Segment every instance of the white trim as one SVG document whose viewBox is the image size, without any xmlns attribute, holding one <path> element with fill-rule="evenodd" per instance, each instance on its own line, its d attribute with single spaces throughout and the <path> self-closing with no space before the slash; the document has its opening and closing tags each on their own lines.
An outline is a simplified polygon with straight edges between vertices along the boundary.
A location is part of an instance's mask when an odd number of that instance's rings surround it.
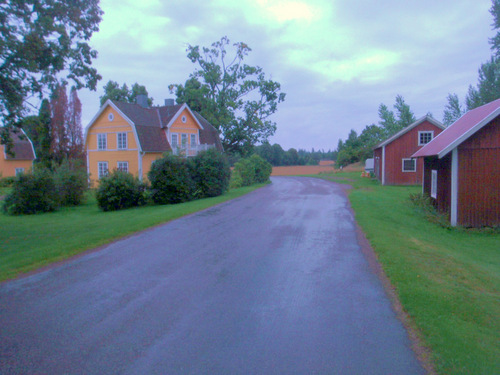
<svg viewBox="0 0 500 375">
<path fill-rule="evenodd" d="M 383 146 L 382 149 L 382 177 L 381 179 L 382 185 L 385 185 L 385 146 Z"/>
<path fill-rule="evenodd" d="M 101 178 L 106 176 L 109 172 L 109 162 L 107 161 L 98 161 L 97 164 L 98 164 L 97 168 L 98 174 L 98 179 L 102 179 Z M 104 167 L 104 163 L 106 166 L 106 171 L 107 173 L 103 175 L 100 174 L 101 170 L 100 166 L 103 165 Z"/>
<path fill-rule="evenodd" d="M 140 151 L 138 153 L 138 169 L 139 179 L 141 182 L 143 178 L 142 174 L 143 175 L 142 171 L 143 169 L 143 158 L 144 152 Z"/>
<path fill-rule="evenodd" d="M 417 159 L 413 158 L 402 158 L 402 172 L 406 173 L 410 172 L 413 173 L 417 171 Z M 407 160 L 414 161 L 414 169 L 412 170 L 405 170 L 405 161 L 409 161 Z"/>
<path fill-rule="evenodd" d="M 434 131 L 430 130 L 432 131 L 418 131 L 418 146 L 423 146 L 425 145 L 434 139 Z M 421 143 L 421 134 L 425 134 L 423 133 L 431 133 L 431 140 L 430 138 L 429 142 L 423 143 Z"/>
<path fill-rule="evenodd" d="M 108 152 L 125 151 L 138 151 L 138 149 L 137 148 L 131 149 L 130 148 L 126 149 L 109 149 L 109 148 L 105 150 L 93 149 L 87 149 L 87 152 Z"/>
<path fill-rule="evenodd" d="M 128 148 L 128 139 L 127 132 L 116 132 L 117 150 L 127 150 Z M 120 135 L 124 135 L 123 134 L 125 135 L 125 147 L 123 148 L 119 147 L 120 145 Z"/>
<path fill-rule="evenodd" d="M 108 144 L 107 139 L 107 133 L 96 133 L 97 137 L 97 150 L 102 151 L 108 150 L 107 145 Z M 104 148 L 100 148 L 100 143 L 104 143 Z M 100 142 L 100 138 L 101 140 L 103 137 L 101 136 L 105 136 L 104 137 L 104 142 Z"/>
<path fill-rule="evenodd" d="M 454 148 L 452 151 L 451 166 L 451 192 L 450 215 L 450 222 L 452 226 L 457 226 L 458 202 L 458 149 Z"/>
<path fill-rule="evenodd" d="M 117 169 L 120 170 L 127 172 L 129 172 L 129 162 L 127 161 L 117 161 Z M 125 170 L 124 171 L 121 167 L 120 169 L 120 163 L 125 164 L 126 166 Z"/>
<path fill-rule="evenodd" d="M 438 171 L 436 170 L 431 170 L 431 182 L 430 195 L 432 198 L 437 199 L 437 193 Z"/>
</svg>

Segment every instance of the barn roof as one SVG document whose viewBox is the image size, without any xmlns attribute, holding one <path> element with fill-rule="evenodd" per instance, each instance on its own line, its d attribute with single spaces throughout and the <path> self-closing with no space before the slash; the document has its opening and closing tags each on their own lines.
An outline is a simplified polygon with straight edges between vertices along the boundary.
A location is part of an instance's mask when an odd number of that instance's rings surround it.
<svg viewBox="0 0 500 375">
<path fill-rule="evenodd" d="M 500 98 L 494 101 L 469 111 L 461 117 L 413 155 L 411 157 L 420 157 L 437 155 L 440 159 L 443 157 L 470 137 L 494 119 L 500 114 Z"/>
<path fill-rule="evenodd" d="M 395 134 L 393 135 L 389 138 L 383 141 L 374 147 L 374 149 L 376 149 L 387 145 L 403 135 L 417 126 L 421 124 L 425 121 L 429 122 L 439 128 L 444 129 L 445 127 L 442 123 L 435 119 L 427 115 L 420 118 L 413 123 L 409 125 Z"/>
</svg>

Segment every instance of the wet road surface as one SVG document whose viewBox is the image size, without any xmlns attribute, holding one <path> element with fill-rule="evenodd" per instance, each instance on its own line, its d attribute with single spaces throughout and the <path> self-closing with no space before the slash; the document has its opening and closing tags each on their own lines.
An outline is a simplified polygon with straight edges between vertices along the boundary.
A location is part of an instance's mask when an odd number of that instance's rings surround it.
<svg viewBox="0 0 500 375">
<path fill-rule="evenodd" d="M 310 178 L 275 177 L 272 184 L 241 198 L 138 234 L 43 272 L 0 285 L 0 374 L 339 374 L 420 374 L 424 372 L 411 349 L 406 332 L 395 314 L 379 280 L 371 271 L 357 243 L 354 222 L 340 187 L 330 182 Z"/>
</svg>

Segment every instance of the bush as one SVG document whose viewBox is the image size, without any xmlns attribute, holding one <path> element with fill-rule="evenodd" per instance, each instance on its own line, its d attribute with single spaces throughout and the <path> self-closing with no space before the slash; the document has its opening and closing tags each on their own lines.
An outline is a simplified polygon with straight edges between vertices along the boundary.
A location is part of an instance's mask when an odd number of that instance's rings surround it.
<svg viewBox="0 0 500 375">
<path fill-rule="evenodd" d="M 65 160 L 60 166 L 55 169 L 54 174 L 54 180 L 60 204 L 64 206 L 78 205 L 83 202 L 88 185 L 88 176 L 85 170 L 85 168 L 82 162 L 78 160 Z"/>
<path fill-rule="evenodd" d="M 12 187 L 14 183 L 15 179 L 16 178 L 12 176 L 8 177 L 3 177 L 3 179 L 0 175 L 0 187 Z"/>
<path fill-rule="evenodd" d="M 433 204 L 432 199 L 428 195 L 421 193 L 416 193 L 414 194 L 410 194 L 409 197 L 410 202 L 412 203 L 418 213 L 423 216 L 427 220 L 444 228 L 452 228 L 450 224 L 448 219 L 448 215 L 438 212 L 436 208 Z"/>
<path fill-rule="evenodd" d="M 194 185 L 186 159 L 170 154 L 166 154 L 163 158 L 154 161 L 148 174 L 148 178 L 151 184 L 151 197 L 154 203 L 159 204 L 169 204 L 185 202 L 193 199 Z"/>
<path fill-rule="evenodd" d="M 255 169 L 253 163 L 248 159 L 242 159 L 236 163 L 233 170 L 232 175 L 231 186 L 232 188 L 244 186 L 248 186 L 253 184 L 255 180 Z"/>
<path fill-rule="evenodd" d="M 189 160 L 189 169 L 194 185 L 194 195 L 197 199 L 200 198 L 213 197 L 221 195 L 226 192 L 229 186 L 229 181 L 231 173 L 227 159 L 223 154 L 214 149 L 210 149 L 210 150 L 202 152 L 192 159 Z"/>
<path fill-rule="evenodd" d="M 272 165 L 260 156 L 254 153 L 249 159 L 253 166 L 255 171 L 254 182 L 259 183 L 263 183 L 269 180 L 272 170 Z"/>
<path fill-rule="evenodd" d="M 100 179 L 96 195 L 98 207 L 104 211 L 113 211 L 141 205 L 145 203 L 144 190 L 145 192 L 145 185 L 136 177 L 127 172 L 115 170 L 107 176 Z"/>
<path fill-rule="evenodd" d="M 58 207 L 58 201 L 57 194 L 53 177 L 47 169 L 39 169 L 32 173 L 22 174 L 16 177 L 11 193 L 6 196 L 3 208 L 4 212 L 11 215 L 30 214 L 53 211 Z"/>
</svg>

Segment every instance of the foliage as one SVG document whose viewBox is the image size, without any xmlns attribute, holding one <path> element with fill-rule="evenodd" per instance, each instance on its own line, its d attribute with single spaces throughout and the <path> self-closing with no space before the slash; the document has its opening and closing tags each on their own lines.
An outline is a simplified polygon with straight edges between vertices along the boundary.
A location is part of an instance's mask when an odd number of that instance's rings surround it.
<svg viewBox="0 0 500 375">
<path fill-rule="evenodd" d="M 448 102 L 445 108 L 443 118 L 443 124 L 447 126 L 451 125 L 453 123 L 461 117 L 465 112 L 465 111 L 460 104 L 459 98 L 458 98 L 457 94 L 448 94 L 447 98 Z"/>
<path fill-rule="evenodd" d="M 148 98 L 148 104 L 150 107 L 153 103 L 153 98 L 149 97 L 146 87 L 137 83 L 133 84 L 130 90 L 125 83 L 120 87 L 118 83 L 110 80 L 106 84 L 103 88 L 104 88 L 104 95 L 100 97 L 100 105 L 102 106 L 108 99 L 118 101 L 126 102 L 131 103 L 136 103 L 137 95 L 146 95 Z"/>
<path fill-rule="evenodd" d="M 320 150 L 315 150 L 307 151 L 302 149 L 296 150 L 295 148 L 291 148 L 286 151 L 278 144 L 271 145 L 268 141 L 261 144 L 261 145 L 254 147 L 254 153 L 260 156 L 273 166 L 285 166 L 308 165 L 317 165 L 320 160 L 335 160 L 336 156 L 336 152 Z"/>
<path fill-rule="evenodd" d="M 53 175 L 55 186 L 57 192 L 59 204 L 63 206 L 73 206 L 82 204 L 88 187 L 88 177 L 85 166 L 81 160 L 69 160 L 67 159 L 63 161 L 61 165 L 56 168 Z"/>
<path fill-rule="evenodd" d="M 215 149 L 210 149 L 200 153 L 189 161 L 189 169 L 191 177 L 194 183 L 194 189 L 196 198 L 200 198 L 213 197 L 221 195 L 227 191 L 229 186 L 229 181 L 231 173 L 227 157 Z"/>
<path fill-rule="evenodd" d="M 21 174 L 16 177 L 11 193 L 6 196 L 3 207 L 4 212 L 11 215 L 30 214 L 53 211 L 58 207 L 58 199 L 53 177 L 47 169 L 37 169 L 33 173 Z"/>
<path fill-rule="evenodd" d="M 167 153 L 164 157 L 153 162 L 148 177 L 151 184 L 151 197 L 154 203 L 159 204 L 171 204 L 185 202 L 191 200 L 194 192 L 194 183 L 189 170 L 186 159 Z"/>
<path fill-rule="evenodd" d="M 409 199 L 416 209 L 416 211 L 422 215 L 428 220 L 433 223 L 437 224 L 445 228 L 451 228 L 450 223 L 447 216 L 437 211 L 435 207 L 432 203 L 431 198 L 427 195 L 420 192 L 420 193 L 409 194 Z"/>
<path fill-rule="evenodd" d="M 396 115 L 384 104 L 380 104 L 378 113 L 380 118 L 379 126 L 372 124 L 366 126 L 359 136 L 355 130 L 351 130 L 346 141 L 339 140 L 337 151 L 337 165 L 342 167 L 355 162 L 363 161 L 373 155 L 373 148 L 379 143 L 416 121 L 415 117 L 408 104 L 405 103 L 404 99 L 401 95 L 397 95 L 395 101 L 394 107 Z"/>
<path fill-rule="evenodd" d="M 136 177 L 127 172 L 119 170 L 114 170 L 106 176 L 100 179 L 98 188 L 96 192 L 96 199 L 99 208 L 104 211 L 114 211 L 124 209 L 141 205 L 145 203 L 144 195 L 145 187 L 143 183 Z"/>
<path fill-rule="evenodd" d="M 12 187 L 15 181 L 15 177 L 13 176 L 3 177 L 2 178 L 0 174 L 0 187 Z"/>
<path fill-rule="evenodd" d="M 254 183 L 263 183 L 269 181 L 269 178 L 272 172 L 272 165 L 266 161 L 261 157 L 255 154 L 248 158 L 253 165 L 255 172 Z"/>
<path fill-rule="evenodd" d="M 36 158 L 37 162 L 49 166 L 52 156 L 50 148 L 52 143 L 51 118 L 50 100 L 44 99 L 41 104 L 39 112 L 37 116 L 29 116 L 24 118 L 21 122 L 21 127 L 26 133 L 32 142 L 35 150 Z"/>
<path fill-rule="evenodd" d="M 187 57 L 198 66 L 184 85 L 174 84 L 170 86 L 170 90 L 176 94 L 178 103 L 186 103 L 192 108 L 200 112 L 221 134 L 224 147 L 227 152 L 243 155 L 250 153 L 253 145 L 267 140 L 276 131 L 276 124 L 268 118 L 276 112 L 278 104 L 285 100 L 285 94 L 280 92 L 281 87 L 278 82 L 266 79 L 262 68 L 245 64 L 244 60 L 251 50 L 247 44 L 240 42 L 232 44 L 233 51 L 229 51 L 230 42 L 227 37 L 223 37 L 218 41 L 213 43 L 210 48 L 189 45 L 187 49 Z M 228 59 L 229 52 L 235 53 Z"/>
<path fill-rule="evenodd" d="M 72 80 L 78 89 L 85 87 L 95 90 L 97 81 L 101 78 L 91 64 L 97 53 L 87 43 L 98 28 L 102 13 L 98 0 L 83 0 L 75 2 L 36 0 L 2 2 L 0 10 L 0 110 L 5 126 L 1 131 L 2 143 L 7 143 L 9 151 L 12 144 L 7 130 L 24 117 L 27 110 L 27 98 L 33 95 L 44 96 L 44 89 L 53 90 L 62 81 L 58 73 L 65 72 L 68 79 Z"/>
</svg>

